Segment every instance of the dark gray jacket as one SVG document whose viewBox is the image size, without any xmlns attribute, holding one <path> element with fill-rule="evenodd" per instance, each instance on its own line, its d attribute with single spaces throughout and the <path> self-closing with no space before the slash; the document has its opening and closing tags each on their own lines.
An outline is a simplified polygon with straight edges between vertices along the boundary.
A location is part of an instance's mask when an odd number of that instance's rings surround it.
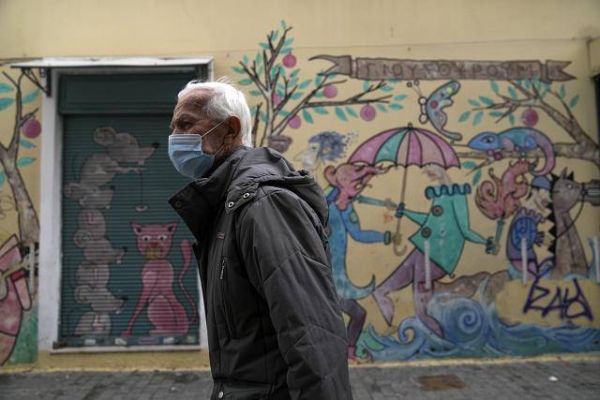
<svg viewBox="0 0 600 400">
<path fill-rule="evenodd" d="M 215 384 L 212 399 L 334 399 L 347 400 L 352 398 L 348 374 L 346 332 L 330 268 L 328 241 L 325 231 L 328 215 L 328 208 L 321 189 L 312 177 L 302 171 L 298 172 L 278 153 L 266 148 L 239 148 L 207 178 L 192 182 L 169 200 L 196 238 L 195 250 L 198 261 L 205 304 L 211 369 Z"/>
</svg>

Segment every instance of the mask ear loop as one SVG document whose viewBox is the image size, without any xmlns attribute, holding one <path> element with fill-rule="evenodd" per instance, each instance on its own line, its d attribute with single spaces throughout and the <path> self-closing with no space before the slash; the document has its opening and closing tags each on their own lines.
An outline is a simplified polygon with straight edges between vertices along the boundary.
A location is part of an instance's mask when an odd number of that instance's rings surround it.
<svg viewBox="0 0 600 400">
<path fill-rule="evenodd" d="M 202 139 L 218 127 L 228 120 L 229 117 L 228 117 L 216 125 L 207 132 L 202 135 L 201 136 Z M 216 157 L 223 148 L 225 146 L 224 141 L 223 141 L 221 145 L 212 155 L 213 155 Z"/>
</svg>

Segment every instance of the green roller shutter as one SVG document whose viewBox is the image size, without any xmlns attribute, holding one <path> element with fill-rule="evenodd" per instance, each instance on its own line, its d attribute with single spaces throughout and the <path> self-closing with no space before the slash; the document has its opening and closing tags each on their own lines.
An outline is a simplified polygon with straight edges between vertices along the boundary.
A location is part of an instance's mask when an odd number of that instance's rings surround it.
<svg viewBox="0 0 600 400">
<path fill-rule="evenodd" d="M 174 170 L 167 154 L 169 124 L 177 93 L 195 74 L 74 75 L 62 76 L 60 83 L 59 110 L 63 116 L 62 267 L 59 346 L 113 346 L 199 344 L 198 291 L 196 264 L 190 247 L 192 235 L 168 205 L 167 199 L 189 181 Z"/>
</svg>

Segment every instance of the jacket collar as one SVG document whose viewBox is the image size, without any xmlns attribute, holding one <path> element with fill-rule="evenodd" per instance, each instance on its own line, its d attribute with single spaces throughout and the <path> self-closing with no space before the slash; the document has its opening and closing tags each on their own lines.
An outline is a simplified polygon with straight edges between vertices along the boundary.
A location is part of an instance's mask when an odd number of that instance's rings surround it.
<svg viewBox="0 0 600 400">
<path fill-rule="evenodd" d="M 222 209 L 227 194 L 227 190 L 238 166 L 240 161 L 244 156 L 249 148 L 241 147 L 233 152 L 225 161 L 212 172 L 210 176 L 196 180 L 188 184 L 168 200 L 170 204 L 183 220 L 196 238 L 200 239 L 207 230 L 215 216 L 219 214 Z"/>
</svg>

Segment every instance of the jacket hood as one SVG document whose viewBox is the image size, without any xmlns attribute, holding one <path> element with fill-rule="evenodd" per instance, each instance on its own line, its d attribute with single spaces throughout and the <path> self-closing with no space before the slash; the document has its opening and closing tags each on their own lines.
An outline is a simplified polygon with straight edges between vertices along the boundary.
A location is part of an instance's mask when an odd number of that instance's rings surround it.
<svg viewBox="0 0 600 400">
<path fill-rule="evenodd" d="M 203 223 L 209 222 L 217 213 L 219 207 L 224 207 L 226 212 L 232 212 L 255 198 L 260 185 L 270 185 L 285 188 L 291 191 L 304 200 L 317 214 L 321 222 L 325 227 L 328 217 L 328 207 L 322 190 L 309 172 L 304 170 L 296 171 L 291 163 L 279 153 L 267 147 L 251 148 L 242 147 L 237 150 L 224 161 L 209 177 L 194 181 L 189 184 L 171 198 L 169 202 L 184 219 L 193 234 L 197 237 L 202 229 Z M 202 221 L 200 226 L 190 226 L 199 223 L 191 221 Z"/>
</svg>

